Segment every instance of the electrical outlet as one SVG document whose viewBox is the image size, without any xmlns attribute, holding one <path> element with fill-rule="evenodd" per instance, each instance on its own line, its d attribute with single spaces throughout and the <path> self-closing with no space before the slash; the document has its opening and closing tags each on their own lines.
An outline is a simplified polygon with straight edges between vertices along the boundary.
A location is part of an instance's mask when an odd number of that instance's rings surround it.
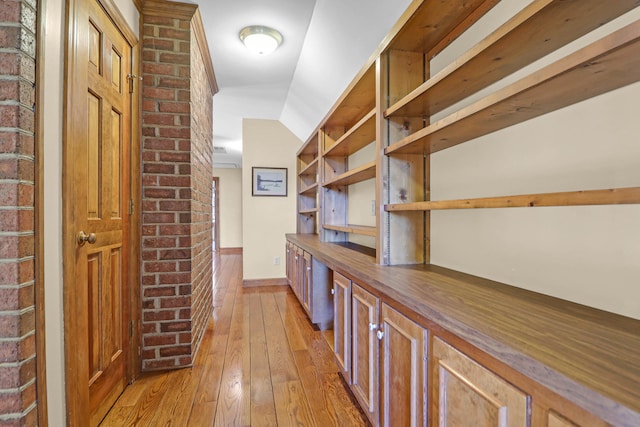
<svg viewBox="0 0 640 427">
<path fill-rule="evenodd" d="M 280 258 L 281 257 L 278 256 L 274 257 L 273 262 L 274 265 L 279 265 L 280 263 Z"/>
</svg>

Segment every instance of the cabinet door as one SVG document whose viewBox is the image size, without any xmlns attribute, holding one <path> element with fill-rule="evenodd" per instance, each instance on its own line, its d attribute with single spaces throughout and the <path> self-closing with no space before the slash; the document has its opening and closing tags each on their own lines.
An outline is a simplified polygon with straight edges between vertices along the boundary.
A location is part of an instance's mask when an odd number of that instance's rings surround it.
<svg viewBox="0 0 640 427">
<path fill-rule="evenodd" d="M 312 275 L 312 255 L 304 251 L 302 261 L 303 266 L 300 295 L 301 301 L 305 309 L 311 318 L 311 297 Z"/>
<path fill-rule="evenodd" d="M 377 426 L 379 421 L 379 365 L 379 344 L 376 334 L 378 329 L 379 309 L 379 299 L 353 282 L 352 290 L 352 391 L 369 418 L 373 426 Z"/>
<path fill-rule="evenodd" d="M 304 279 L 304 252 L 301 248 L 297 247 L 296 250 L 296 277 L 294 289 L 294 292 L 298 298 L 298 300 L 302 302 L 302 296 L 301 292 L 302 288 L 302 283 Z"/>
<path fill-rule="evenodd" d="M 494 373 L 485 368 L 454 348 L 435 337 L 433 345 L 433 382 L 432 397 L 433 425 L 444 426 L 511 426 L 528 426 L 528 412 L 529 399 L 527 395 Z"/>
<path fill-rule="evenodd" d="M 381 340 L 381 363 L 382 367 L 381 388 L 381 424 L 385 426 L 425 426 L 427 397 L 426 387 L 427 357 L 427 330 L 385 304 L 382 304 L 381 311 Z"/>
<path fill-rule="evenodd" d="M 333 278 L 334 300 L 334 350 L 337 362 L 346 381 L 351 385 L 350 371 L 351 351 L 351 280 L 340 274 L 334 271 Z"/>
<path fill-rule="evenodd" d="M 289 284 L 291 287 L 292 281 L 292 264 L 293 266 L 292 257 L 292 243 L 287 241 L 285 246 L 286 252 L 285 263 L 286 261 L 286 277 Z"/>
</svg>

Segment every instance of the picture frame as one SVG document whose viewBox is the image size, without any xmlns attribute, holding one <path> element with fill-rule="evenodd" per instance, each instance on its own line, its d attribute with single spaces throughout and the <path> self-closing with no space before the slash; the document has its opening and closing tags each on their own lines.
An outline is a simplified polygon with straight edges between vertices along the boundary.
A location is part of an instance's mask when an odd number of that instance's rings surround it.
<svg viewBox="0 0 640 427">
<path fill-rule="evenodd" d="M 287 197 L 288 168 L 261 167 L 252 167 L 252 196 L 272 196 Z"/>
</svg>

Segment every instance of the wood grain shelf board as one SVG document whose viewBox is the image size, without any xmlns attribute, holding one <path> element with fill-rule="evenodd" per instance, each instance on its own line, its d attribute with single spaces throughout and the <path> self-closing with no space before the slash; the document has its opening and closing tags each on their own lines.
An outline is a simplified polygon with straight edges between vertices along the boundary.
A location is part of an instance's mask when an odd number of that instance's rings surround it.
<svg viewBox="0 0 640 427">
<path fill-rule="evenodd" d="M 316 191 L 318 187 L 318 183 L 315 183 L 311 185 L 300 190 L 299 193 L 300 195 L 314 192 Z"/>
<path fill-rule="evenodd" d="M 297 152 L 297 156 L 300 157 L 306 156 L 309 157 L 317 157 L 318 153 L 318 134 L 316 131 L 303 145 Z"/>
<path fill-rule="evenodd" d="M 391 41 L 388 46 L 391 49 L 415 52 L 422 52 L 426 53 L 432 51 L 453 33 L 458 34 L 468 27 L 499 1 L 495 0 L 444 1 L 439 0 L 425 0 L 413 14 L 401 30 Z"/>
<path fill-rule="evenodd" d="M 356 234 L 363 235 L 371 236 L 373 237 L 377 236 L 376 227 L 374 226 L 366 226 L 349 224 L 345 225 L 339 225 L 323 224 L 324 229 L 337 231 Z"/>
<path fill-rule="evenodd" d="M 495 208 L 524 207 L 578 206 L 625 204 L 640 204 L 640 187 L 629 187 L 601 190 L 594 190 L 533 194 L 483 198 L 448 200 L 415 202 L 404 204 L 393 204 L 385 205 L 385 211 L 421 211 L 455 209 L 472 209 Z"/>
<path fill-rule="evenodd" d="M 325 128 L 341 127 L 346 129 L 350 128 L 370 111 L 375 107 L 375 63 L 366 70 L 366 71 L 358 81 L 353 84 L 352 88 L 347 90 L 341 99 L 340 98 L 324 123 Z"/>
<path fill-rule="evenodd" d="M 348 156 L 354 153 L 375 141 L 376 135 L 376 115 L 375 109 L 373 109 L 368 113 L 348 131 L 333 145 L 325 151 L 324 156 Z"/>
<path fill-rule="evenodd" d="M 443 119 L 438 121 L 391 145 L 385 149 L 385 154 L 428 154 L 452 147 L 470 140 L 576 103 L 627 85 L 640 80 L 640 20 L 631 24 L 574 53 L 522 79 Z"/>
<path fill-rule="evenodd" d="M 375 177 L 376 173 L 376 164 L 374 160 L 361 166 L 353 169 L 330 180 L 323 183 L 323 187 L 332 187 L 355 184 Z"/>
<path fill-rule="evenodd" d="M 305 175 L 314 175 L 317 173 L 318 159 L 319 158 L 316 158 L 308 164 L 300 171 L 298 175 L 300 176 Z"/>
<path fill-rule="evenodd" d="M 312 215 L 318 212 L 318 208 L 314 208 L 310 209 L 304 209 L 299 211 L 298 213 L 304 215 Z"/>
<path fill-rule="evenodd" d="M 538 0 L 525 8 L 497 30 L 472 48 L 451 64 L 385 111 L 385 116 L 418 116 L 435 114 L 527 65 L 637 6 L 638 0 L 627 0 L 607 2 L 600 0 Z"/>
</svg>

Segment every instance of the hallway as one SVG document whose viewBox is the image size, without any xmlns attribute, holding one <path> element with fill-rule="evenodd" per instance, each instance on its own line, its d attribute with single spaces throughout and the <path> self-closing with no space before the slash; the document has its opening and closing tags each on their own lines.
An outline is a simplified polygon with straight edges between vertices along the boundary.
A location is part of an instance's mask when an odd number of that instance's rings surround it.
<svg viewBox="0 0 640 427">
<path fill-rule="evenodd" d="M 340 377 L 332 352 L 322 332 L 314 330 L 289 287 L 242 288 L 242 255 L 217 255 L 214 274 L 214 319 L 207 329 L 193 367 L 169 372 L 145 374 L 127 388 L 103 421 L 102 426 L 284 426 L 288 425 L 317 426 L 339 425 L 346 426 L 367 425 L 366 417 L 362 414 Z"/>
</svg>

